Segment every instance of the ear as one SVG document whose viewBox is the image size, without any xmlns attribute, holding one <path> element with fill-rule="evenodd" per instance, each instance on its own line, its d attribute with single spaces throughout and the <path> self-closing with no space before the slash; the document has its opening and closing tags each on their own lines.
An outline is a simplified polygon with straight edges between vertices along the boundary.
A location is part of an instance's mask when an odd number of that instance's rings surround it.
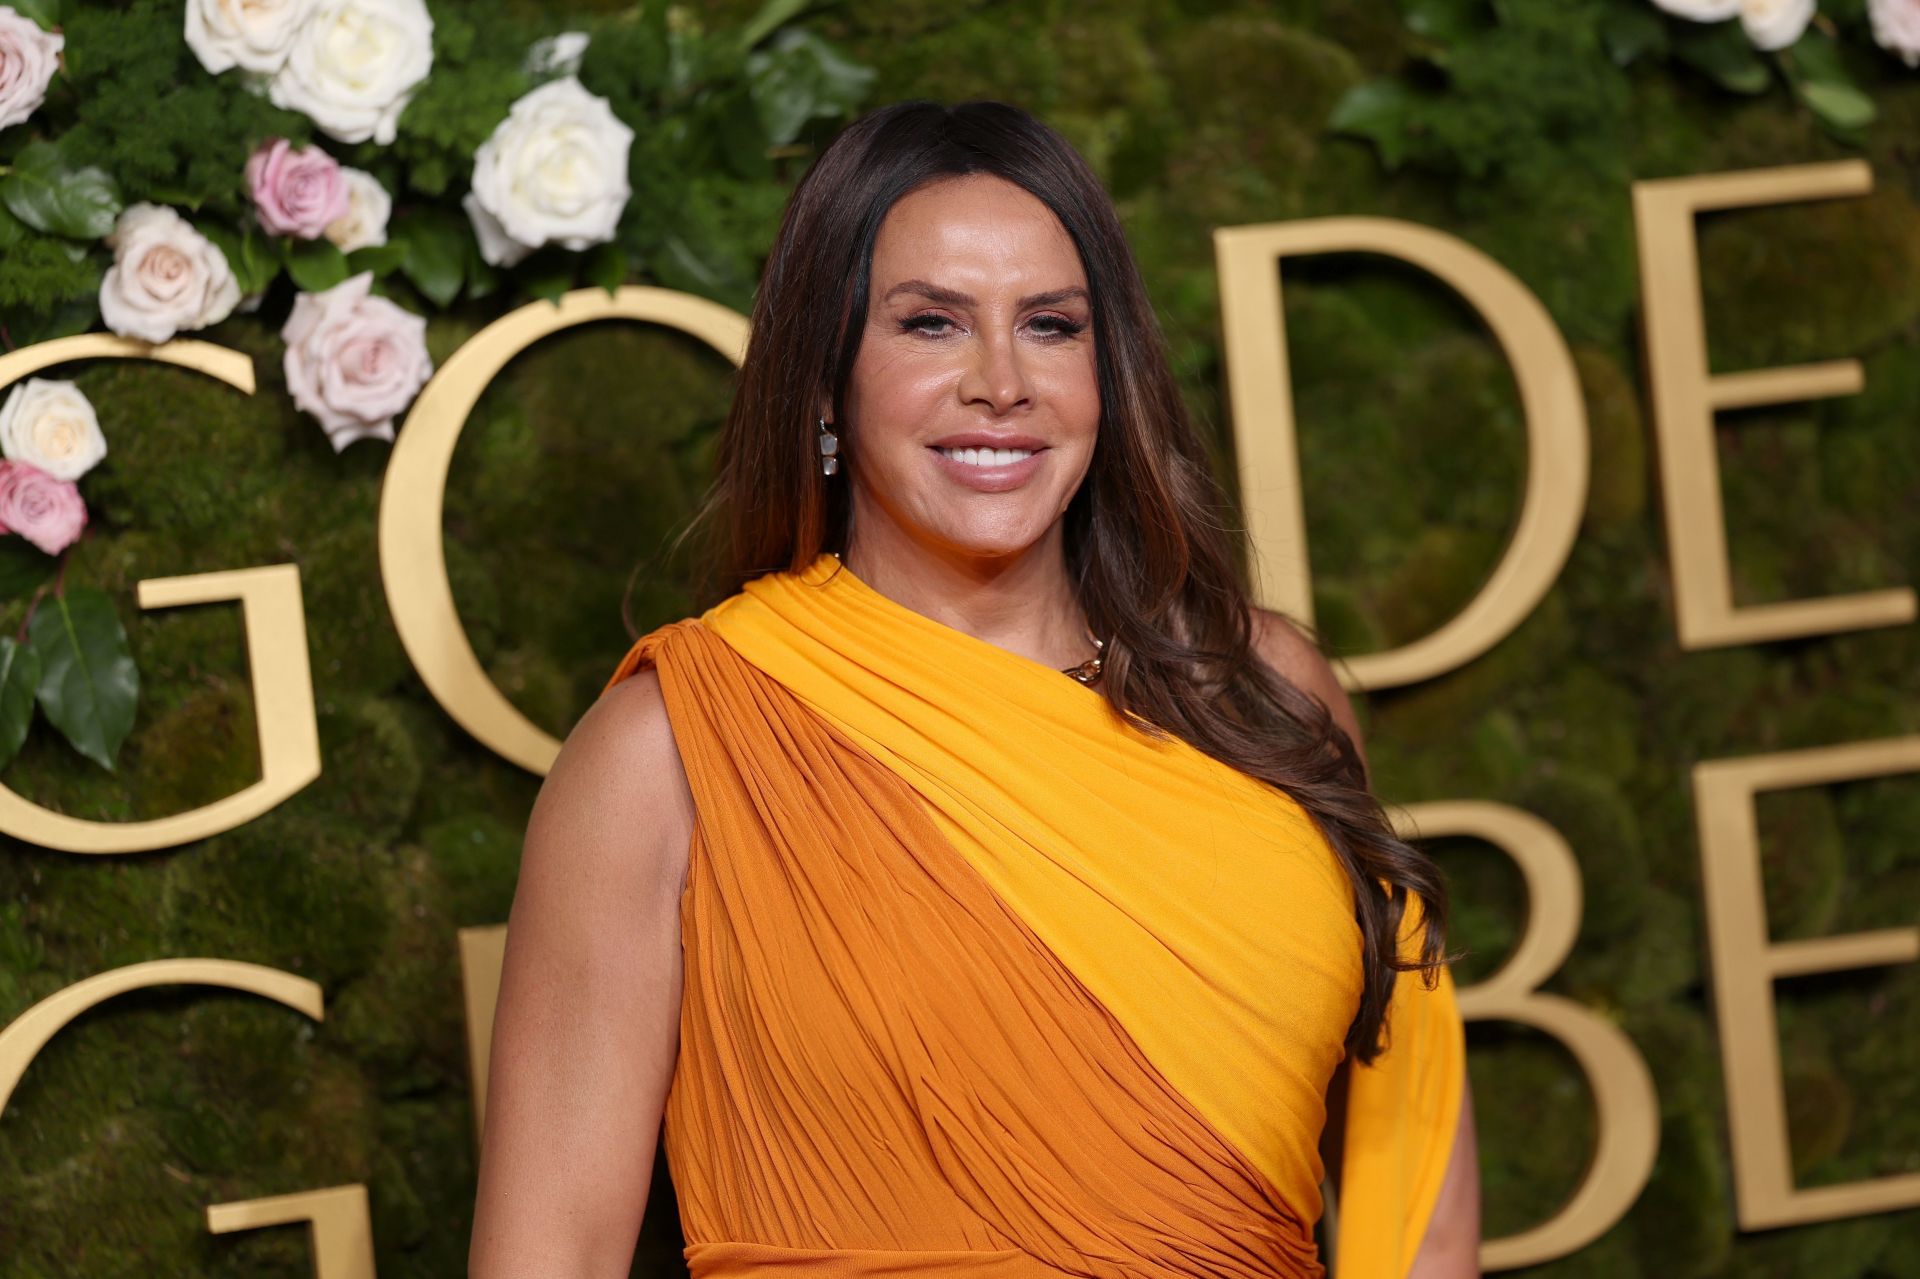
<svg viewBox="0 0 1920 1279">
<path fill-rule="evenodd" d="M 823 394 L 817 399 L 815 415 L 816 422 L 824 420 L 830 428 L 834 427 L 832 403 L 830 396 Z"/>
</svg>

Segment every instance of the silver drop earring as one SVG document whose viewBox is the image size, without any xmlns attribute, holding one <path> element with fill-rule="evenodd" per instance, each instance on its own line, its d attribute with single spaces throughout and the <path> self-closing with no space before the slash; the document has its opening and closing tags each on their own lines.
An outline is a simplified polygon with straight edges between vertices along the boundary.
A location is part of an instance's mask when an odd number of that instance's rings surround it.
<svg viewBox="0 0 1920 1279">
<path fill-rule="evenodd" d="M 818 423 L 819 434 L 817 438 L 819 452 L 821 456 L 822 474 L 828 476 L 834 475 L 838 468 L 838 438 L 822 416 Z"/>
</svg>

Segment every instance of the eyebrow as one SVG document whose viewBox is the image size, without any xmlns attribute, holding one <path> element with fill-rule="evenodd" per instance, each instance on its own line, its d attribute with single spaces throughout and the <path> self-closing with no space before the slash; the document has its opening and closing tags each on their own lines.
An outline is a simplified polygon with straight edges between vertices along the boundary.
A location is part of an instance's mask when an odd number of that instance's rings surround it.
<svg viewBox="0 0 1920 1279">
<path fill-rule="evenodd" d="M 917 278 L 904 281 L 892 287 L 884 296 L 883 302 L 903 293 L 916 293 L 942 305 L 971 306 L 976 304 L 976 299 L 969 294 L 945 288 Z M 1090 299 L 1087 289 L 1075 286 L 1028 295 L 1018 300 L 1018 308 L 1053 305 L 1072 299 Z"/>
</svg>

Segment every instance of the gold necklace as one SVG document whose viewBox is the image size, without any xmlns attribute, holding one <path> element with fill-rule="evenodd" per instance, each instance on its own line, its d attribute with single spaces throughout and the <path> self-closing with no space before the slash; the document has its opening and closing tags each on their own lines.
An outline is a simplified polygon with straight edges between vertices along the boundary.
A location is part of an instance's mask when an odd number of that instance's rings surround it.
<svg viewBox="0 0 1920 1279">
<path fill-rule="evenodd" d="M 1093 657 L 1074 667 L 1062 669 L 1062 673 L 1073 677 L 1083 684 L 1090 685 L 1098 679 L 1101 673 L 1104 653 L 1104 640 L 1092 637 L 1097 649 L 1102 650 Z"/>
</svg>

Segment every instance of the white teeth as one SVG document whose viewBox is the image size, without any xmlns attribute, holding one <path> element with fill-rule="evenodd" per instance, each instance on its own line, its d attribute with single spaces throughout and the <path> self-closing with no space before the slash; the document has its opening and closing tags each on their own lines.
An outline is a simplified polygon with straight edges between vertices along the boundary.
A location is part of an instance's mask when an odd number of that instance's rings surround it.
<svg viewBox="0 0 1920 1279">
<path fill-rule="evenodd" d="M 950 448 L 943 447 L 938 450 L 950 458 L 969 465 L 984 466 L 1007 465 L 1031 456 L 1034 450 L 1022 449 Z"/>
</svg>

